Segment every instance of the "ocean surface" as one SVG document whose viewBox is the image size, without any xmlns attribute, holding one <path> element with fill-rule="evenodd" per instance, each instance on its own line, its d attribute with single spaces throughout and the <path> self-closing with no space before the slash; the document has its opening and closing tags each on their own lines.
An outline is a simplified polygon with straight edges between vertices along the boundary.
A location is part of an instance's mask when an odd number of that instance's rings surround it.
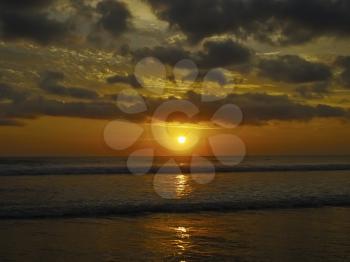
<svg viewBox="0 0 350 262">
<path fill-rule="evenodd" d="M 216 169 L 216 175 L 211 174 L 211 179 L 201 183 L 211 172 L 208 166 L 197 166 L 198 173 L 189 172 L 191 161 L 185 157 L 176 159 L 178 165 L 162 167 L 167 162 L 167 158 L 157 158 L 151 168 L 143 175 L 130 173 L 126 166 L 127 159 L 115 157 L 101 158 L 0 158 L 0 261 L 122 261 L 127 259 L 133 261 L 350 261 L 350 156 L 287 157 L 249 157 L 234 168 L 220 165 L 215 159 L 211 159 Z M 145 159 L 141 159 L 138 168 L 144 170 Z M 168 190 L 172 199 L 166 198 Z"/>
</svg>

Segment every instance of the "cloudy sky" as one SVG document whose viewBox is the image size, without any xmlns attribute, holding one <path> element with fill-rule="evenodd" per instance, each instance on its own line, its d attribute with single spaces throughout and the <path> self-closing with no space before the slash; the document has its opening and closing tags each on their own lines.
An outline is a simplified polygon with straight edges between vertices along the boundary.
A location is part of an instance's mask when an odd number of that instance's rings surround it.
<svg viewBox="0 0 350 262">
<path fill-rule="evenodd" d="M 109 121 L 116 119 L 126 119 L 142 125 L 146 130 L 140 145 L 153 145 L 156 141 L 146 132 L 155 111 L 164 101 L 179 101 L 185 99 L 199 108 L 199 114 L 192 118 L 184 120 L 181 115 L 174 116 L 173 123 L 192 129 L 200 130 L 203 139 L 212 134 L 227 132 L 236 134 L 241 137 L 246 145 L 248 154 L 350 154 L 350 34 L 350 2 L 346 0 L 121 0 L 35 0 L 31 1 L 1 0 L 0 5 L 0 155 L 112 155 L 116 153 L 107 147 L 103 140 L 104 128 Z M 164 93 L 151 92 L 134 72 L 135 66 L 146 57 L 154 57 L 165 65 L 165 74 L 153 80 L 152 86 L 164 86 Z M 228 103 L 238 105 L 243 113 L 243 123 L 237 128 L 223 130 L 211 122 L 212 116 L 220 106 Z M 141 101 L 146 109 L 141 112 L 131 113 L 120 108 L 120 102 L 131 107 Z M 178 81 L 174 68 L 188 73 Z M 177 63 L 185 59 L 191 66 Z M 203 101 L 203 96 L 212 97 L 211 101 Z M 127 132 L 123 131 L 121 137 L 127 137 Z"/>
</svg>

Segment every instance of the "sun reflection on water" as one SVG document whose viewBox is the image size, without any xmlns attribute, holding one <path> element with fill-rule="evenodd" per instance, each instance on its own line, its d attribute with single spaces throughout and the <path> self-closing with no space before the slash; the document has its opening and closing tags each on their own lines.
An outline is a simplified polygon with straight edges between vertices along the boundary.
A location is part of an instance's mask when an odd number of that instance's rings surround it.
<svg viewBox="0 0 350 262">
<path fill-rule="evenodd" d="M 188 176 L 186 176 L 182 174 L 177 174 L 175 178 L 175 185 L 176 195 L 179 199 L 180 198 L 184 196 L 185 196 L 191 192 L 191 187 L 189 184 L 189 180 Z"/>
<path fill-rule="evenodd" d="M 186 175 L 179 173 L 175 174 L 159 174 L 155 176 L 154 181 L 154 188 L 158 195 L 165 199 L 180 199 L 184 198 L 190 194 L 193 190 L 191 182 L 189 175 Z"/>
<path fill-rule="evenodd" d="M 173 227 L 176 235 L 176 239 L 173 241 L 176 248 L 176 251 L 177 255 L 182 255 L 189 249 L 191 245 L 189 228 L 183 227 L 184 226 Z"/>
</svg>

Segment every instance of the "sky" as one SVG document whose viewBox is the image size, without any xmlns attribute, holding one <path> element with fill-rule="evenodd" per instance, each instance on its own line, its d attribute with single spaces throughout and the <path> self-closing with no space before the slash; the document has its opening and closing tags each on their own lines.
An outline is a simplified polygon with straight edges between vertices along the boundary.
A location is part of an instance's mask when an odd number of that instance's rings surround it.
<svg viewBox="0 0 350 262">
<path fill-rule="evenodd" d="M 118 155 L 130 153 L 134 148 L 155 147 L 159 154 L 186 154 L 193 151 L 199 154 L 211 154 L 207 138 L 220 134 L 233 134 L 243 141 L 248 155 L 339 155 L 350 154 L 350 14 L 350 2 L 346 0 L 158 0 L 44 0 L 24 1 L 2 0 L 0 7 L 0 156 Z M 136 144 L 126 150 L 117 151 L 106 139 L 106 130 L 113 121 L 128 121 L 142 127 L 143 133 Z M 160 134 L 154 135 L 153 126 L 165 126 L 175 136 L 185 133 L 195 145 L 180 153 L 174 148 L 163 148 L 159 140 Z M 132 135 L 129 126 L 119 125 L 111 143 L 128 141 Z M 168 102 L 173 103 L 168 119 L 164 119 L 156 113 Z M 237 106 L 240 111 L 216 113 L 227 104 Z M 189 117 L 186 113 L 193 105 L 197 112 Z M 224 151 L 225 141 L 220 141 Z"/>
</svg>

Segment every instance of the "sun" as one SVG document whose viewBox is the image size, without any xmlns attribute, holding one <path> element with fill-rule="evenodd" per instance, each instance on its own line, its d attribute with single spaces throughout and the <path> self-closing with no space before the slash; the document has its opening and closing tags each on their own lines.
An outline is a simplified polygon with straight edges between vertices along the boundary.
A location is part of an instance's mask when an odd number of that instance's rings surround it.
<svg viewBox="0 0 350 262">
<path fill-rule="evenodd" d="M 185 144 L 187 139 L 185 136 L 178 136 L 177 140 L 179 144 Z"/>
</svg>

